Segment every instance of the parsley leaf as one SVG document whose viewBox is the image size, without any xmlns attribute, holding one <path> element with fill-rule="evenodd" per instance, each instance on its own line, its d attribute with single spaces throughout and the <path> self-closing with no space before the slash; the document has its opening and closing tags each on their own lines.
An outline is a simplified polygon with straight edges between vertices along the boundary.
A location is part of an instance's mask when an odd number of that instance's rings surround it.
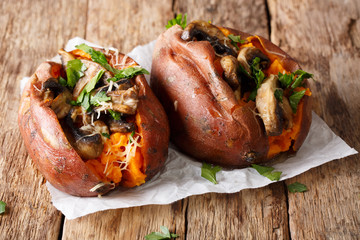
<svg viewBox="0 0 360 240">
<path fill-rule="evenodd" d="M 63 79 L 60 75 L 58 80 L 59 84 L 65 87 L 67 86 L 67 82 L 64 78 Z"/>
<path fill-rule="evenodd" d="M 185 13 L 183 17 L 182 14 L 178 14 L 174 19 L 169 20 L 167 26 L 166 24 L 166 29 L 168 29 L 173 26 L 177 24 L 181 26 L 184 30 L 185 29 L 187 22 L 187 14 Z"/>
<path fill-rule="evenodd" d="M 213 166 L 209 165 L 211 164 L 203 163 L 201 170 L 201 177 L 205 178 L 206 179 L 215 184 L 219 184 L 218 183 L 216 179 L 216 173 L 220 171 L 222 168 L 218 166 L 211 167 Z"/>
<path fill-rule="evenodd" d="M 79 59 L 75 59 L 67 62 L 66 75 L 67 73 L 67 86 L 71 87 L 72 88 L 74 87 L 79 79 L 84 76 L 84 71 L 87 69 L 85 65 Z"/>
<path fill-rule="evenodd" d="M 121 118 L 122 114 L 118 112 L 114 111 L 110 109 L 108 109 L 108 110 L 110 114 L 114 120 L 121 120 Z"/>
<path fill-rule="evenodd" d="M 276 99 L 282 103 L 283 101 L 283 89 L 276 89 L 274 93 Z"/>
<path fill-rule="evenodd" d="M 273 172 L 274 168 L 272 167 L 261 166 L 256 164 L 252 164 L 251 167 L 257 170 L 257 172 L 261 175 L 266 177 L 272 181 L 279 181 L 281 176 L 282 172 L 277 171 Z"/>
<path fill-rule="evenodd" d="M 168 228 L 164 226 L 161 226 L 160 229 L 162 233 L 158 232 L 153 232 L 145 236 L 145 239 L 148 240 L 171 240 L 173 238 L 177 238 L 178 236 L 177 234 L 171 233 L 170 232 Z"/>
<path fill-rule="evenodd" d="M 110 139 L 110 135 L 107 133 L 101 133 L 102 135 L 103 136 L 109 139 Z"/>
<path fill-rule="evenodd" d="M 74 105 L 80 105 L 87 111 L 89 111 L 91 108 L 91 100 L 90 102 L 91 95 L 91 91 L 95 88 L 96 84 L 100 79 L 104 73 L 106 71 L 102 69 L 90 80 L 90 81 L 84 88 L 78 97 L 75 103 L 72 102 L 71 104 Z"/>
<path fill-rule="evenodd" d="M 90 100 L 90 104 L 95 106 L 99 106 L 100 104 L 98 103 L 102 102 L 106 102 L 112 99 L 110 98 L 112 97 L 107 96 L 105 91 L 101 91 L 97 92 L 94 96 L 91 96 Z"/>
<path fill-rule="evenodd" d="M 252 91 L 248 99 L 254 101 L 256 97 L 257 93 L 257 89 L 259 89 L 262 83 L 265 78 L 265 74 L 263 72 L 260 67 L 260 60 L 262 60 L 258 57 L 255 57 L 255 58 L 250 66 L 250 69 L 254 80 L 256 84 L 256 88 Z"/>
<path fill-rule="evenodd" d="M 86 93 L 83 98 L 82 102 L 79 104 L 87 111 L 89 111 L 91 109 L 90 98 L 90 93 Z"/>
<path fill-rule="evenodd" d="M 6 203 L 2 201 L 0 201 L 0 214 L 4 213 L 6 208 Z"/>
<path fill-rule="evenodd" d="M 294 89 L 299 86 L 301 86 L 304 80 L 308 78 L 313 78 L 313 74 L 311 74 L 302 70 L 298 69 L 300 70 L 296 70 L 294 73 L 286 74 L 278 73 L 279 80 L 283 88 L 287 88 L 291 86 L 292 89 Z M 297 77 L 294 81 L 295 76 L 297 76 Z"/>
<path fill-rule="evenodd" d="M 131 138 L 130 137 L 129 139 L 129 143 L 132 143 L 132 140 L 130 139 L 135 135 L 135 131 L 132 131 L 131 136 L 130 134 Z"/>
<path fill-rule="evenodd" d="M 99 63 L 102 66 L 109 71 L 115 73 L 115 74 L 118 73 L 118 70 L 112 67 L 108 62 L 105 56 L 102 52 L 94 50 L 93 48 L 83 43 L 84 44 L 82 44 L 75 46 L 76 48 L 81 50 L 89 54 L 90 54 L 92 61 Z"/>
<path fill-rule="evenodd" d="M 106 71 L 102 69 L 90 80 L 89 84 L 88 82 L 84 89 L 87 93 L 89 93 L 94 89 L 96 84 L 100 79 L 104 73 Z"/>
<path fill-rule="evenodd" d="M 289 191 L 289 192 L 293 193 L 298 192 L 304 192 L 308 190 L 307 186 L 298 182 L 294 182 L 296 183 L 289 184 L 287 187 Z"/>
<path fill-rule="evenodd" d="M 236 36 L 232 34 L 229 34 L 228 37 L 231 41 L 231 44 L 236 47 L 237 50 L 239 50 L 239 47 L 237 43 L 238 43 L 242 44 L 246 42 L 245 40 L 241 40 L 240 35 Z"/>
<path fill-rule="evenodd" d="M 298 104 L 304 95 L 306 91 L 307 90 L 301 90 L 303 91 L 295 92 L 289 97 L 289 102 L 292 109 L 293 113 L 296 113 Z"/>
<path fill-rule="evenodd" d="M 284 88 L 288 88 L 291 84 L 294 78 L 294 74 L 293 73 L 289 74 L 283 74 L 279 72 L 278 74 L 279 80 L 281 84 L 282 87 Z"/>
<path fill-rule="evenodd" d="M 136 66 L 134 67 L 129 67 L 124 69 L 118 70 L 118 72 L 114 77 L 107 80 L 108 82 L 113 81 L 118 81 L 118 80 L 126 78 L 126 79 L 130 79 L 137 75 L 144 74 L 149 74 L 149 73 L 146 69 L 139 67 L 141 66 Z"/>
<path fill-rule="evenodd" d="M 299 69 L 294 72 L 295 73 L 293 74 L 298 76 L 295 80 L 291 86 L 292 90 L 293 89 L 303 84 L 304 79 L 308 78 L 312 78 L 313 76 L 313 74 L 311 74 Z"/>
</svg>

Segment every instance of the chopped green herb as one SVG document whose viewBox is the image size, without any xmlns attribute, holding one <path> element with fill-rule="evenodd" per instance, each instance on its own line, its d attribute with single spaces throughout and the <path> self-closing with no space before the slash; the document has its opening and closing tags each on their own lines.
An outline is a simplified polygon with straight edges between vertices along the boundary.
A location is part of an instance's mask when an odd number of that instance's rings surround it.
<svg viewBox="0 0 360 240">
<path fill-rule="evenodd" d="M 242 44 L 246 42 L 245 40 L 241 40 L 240 35 L 236 36 L 232 35 L 234 34 L 229 34 L 228 37 L 231 41 L 231 44 L 234 46 L 239 50 L 239 47 L 237 43 L 238 43 Z"/>
<path fill-rule="evenodd" d="M 282 172 L 277 171 L 273 172 L 274 168 L 272 167 L 261 166 L 256 164 L 252 164 L 251 167 L 257 170 L 259 174 L 266 177 L 272 181 L 279 181 L 280 177 L 282 173 Z"/>
<path fill-rule="evenodd" d="M 248 99 L 254 101 L 256 97 L 257 93 L 257 89 L 259 89 L 262 83 L 265 78 L 265 75 L 261 69 L 260 64 L 260 60 L 262 60 L 258 57 L 255 57 L 255 58 L 250 66 L 252 77 L 254 80 L 256 84 L 256 89 L 253 90 L 250 95 Z M 246 72 L 245 69 L 244 71 Z"/>
<path fill-rule="evenodd" d="M 248 98 L 248 102 L 250 99 L 251 101 L 255 101 L 257 94 L 257 89 L 254 89 L 250 94 Z"/>
<path fill-rule="evenodd" d="M 187 22 L 187 14 L 183 14 L 185 15 L 183 17 L 182 14 L 178 14 L 174 19 L 169 20 L 167 26 L 166 24 L 166 29 L 168 29 L 173 26 L 178 24 L 179 25 L 184 29 L 185 29 Z"/>
<path fill-rule="evenodd" d="M 101 133 L 102 135 L 103 136 L 109 139 L 110 139 L 110 135 L 107 133 Z"/>
<path fill-rule="evenodd" d="M 294 78 L 294 74 L 293 73 L 289 74 L 283 74 L 279 72 L 278 75 L 279 80 L 281 84 L 281 85 L 284 89 L 289 87 L 291 84 Z"/>
<path fill-rule="evenodd" d="M 85 65 L 79 59 L 75 59 L 67 62 L 66 75 L 67 73 L 67 86 L 70 86 L 68 87 L 73 88 L 76 84 L 79 79 L 84 76 L 84 71 L 87 69 Z"/>
<path fill-rule="evenodd" d="M 0 214 L 4 213 L 6 208 L 6 203 L 2 201 L 0 201 Z"/>
<path fill-rule="evenodd" d="M 262 60 L 258 57 L 256 57 L 253 61 L 250 67 L 253 75 L 255 76 L 256 87 L 257 89 L 260 88 L 261 84 L 265 77 L 265 75 L 261 69 L 260 66 L 260 60 Z"/>
<path fill-rule="evenodd" d="M 104 73 L 106 71 L 102 69 L 90 80 L 90 81 L 84 88 L 84 90 L 88 93 L 89 93 L 94 89 L 96 84 L 100 79 Z"/>
<path fill-rule="evenodd" d="M 283 101 L 283 89 L 276 89 L 274 93 L 276 99 L 282 103 Z"/>
<path fill-rule="evenodd" d="M 293 113 L 296 113 L 298 104 L 304 95 L 306 91 L 307 90 L 301 90 L 303 91 L 295 92 L 289 97 L 289 102 L 292 109 Z"/>
<path fill-rule="evenodd" d="M 292 90 L 293 89 L 301 85 L 302 85 L 303 81 L 307 78 L 312 78 L 313 76 L 313 74 L 311 74 L 299 69 L 300 70 L 295 71 L 293 74 L 298 76 L 295 80 L 291 86 Z"/>
<path fill-rule="evenodd" d="M 149 74 L 149 73 L 146 69 L 139 67 L 141 66 L 136 66 L 134 67 L 129 67 L 121 70 L 117 70 L 119 71 L 114 77 L 107 80 L 108 82 L 113 81 L 118 81 L 118 80 L 126 78 L 126 79 L 130 79 L 137 75 L 144 74 Z"/>
<path fill-rule="evenodd" d="M 215 184 L 219 184 L 218 183 L 216 179 L 216 173 L 220 171 L 222 168 L 218 166 L 211 167 L 213 166 L 209 165 L 211 164 L 203 163 L 201 170 L 201 176 L 206 179 L 210 181 Z"/>
<path fill-rule="evenodd" d="M 289 184 L 287 187 L 290 193 L 291 192 L 293 193 L 298 192 L 304 192 L 308 190 L 307 186 L 298 182 L 294 182 L 296 183 Z"/>
<path fill-rule="evenodd" d="M 76 48 L 81 50 L 89 54 L 90 54 L 92 61 L 99 63 L 102 66 L 109 71 L 115 73 L 115 74 L 118 73 L 119 70 L 116 69 L 111 66 L 108 62 L 105 56 L 102 52 L 94 50 L 93 48 L 83 43 L 84 44 L 82 44 L 75 46 Z"/>
<path fill-rule="evenodd" d="M 297 87 L 302 85 L 304 80 L 308 78 L 312 78 L 313 76 L 313 74 L 311 74 L 299 69 L 300 70 L 296 70 L 294 73 L 286 74 L 278 73 L 279 80 L 281 84 L 281 85 L 284 89 L 290 87 L 293 89 Z M 294 81 L 295 76 L 297 76 L 297 77 Z"/>
<path fill-rule="evenodd" d="M 80 105 L 87 111 L 90 111 L 91 107 L 90 100 L 90 93 L 86 93 L 84 96 L 82 101 Z"/>
<path fill-rule="evenodd" d="M 59 84 L 65 87 L 67 86 L 67 82 L 64 78 L 63 79 L 60 75 L 58 80 Z"/>
<path fill-rule="evenodd" d="M 78 97 L 76 101 L 77 102 L 71 101 L 70 104 L 75 105 L 80 105 L 85 108 L 87 112 L 88 111 L 91 109 L 91 104 L 95 105 L 96 99 L 91 101 L 91 91 L 95 88 L 96 84 L 100 79 L 104 73 L 106 71 L 102 69 L 101 69 L 90 81 L 84 88 Z M 95 94 L 94 98 L 96 96 Z"/>
<path fill-rule="evenodd" d="M 114 111 L 110 109 L 108 110 L 110 114 L 114 120 L 121 120 L 121 118 L 122 114 L 118 112 Z"/>
<path fill-rule="evenodd" d="M 90 104 L 95 106 L 99 106 L 101 104 L 98 104 L 102 102 L 106 102 L 112 99 L 110 98 L 112 97 L 107 96 L 105 91 L 101 91 L 97 92 L 94 96 L 91 96 L 90 100 Z"/>
<path fill-rule="evenodd" d="M 129 143 L 132 143 L 132 140 L 130 139 L 135 135 L 135 131 L 132 131 L 131 136 L 130 134 L 131 138 L 130 137 L 129 139 Z"/>
<path fill-rule="evenodd" d="M 153 232 L 145 236 L 145 239 L 148 240 L 172 240 L 170 239 L 175 238 L 180 237 L 176 234 L 172 233 L 171 234 L 168 228 L 164 226 L 161 226 L 160 228 L 161 232 Z"/>
</svg>

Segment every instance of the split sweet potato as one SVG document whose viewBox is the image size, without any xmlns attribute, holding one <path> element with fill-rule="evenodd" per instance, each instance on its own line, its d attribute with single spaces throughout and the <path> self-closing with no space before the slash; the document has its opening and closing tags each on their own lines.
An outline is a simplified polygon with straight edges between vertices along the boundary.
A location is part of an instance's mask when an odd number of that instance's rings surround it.
<svg viewBox="0 0 360 240">
<path fill-rule="evenodd" d="M 137 64 L 129 57 L 115 52 L 96 49 L 106 58 L 104 67 L 100 64 L 91 60 L 90 54 L 78 49 L 69 53 L 61 50 L 63 64 L 52 62 L 42 63 L 27 83 L 22 95 L 18 118 L 19 128 L 30 156 L 46 179 L 56 188 L 72 195 L 81 196 L 96 196 L 100 194 L 104 194 L 118 186 L 131 187 L 140 185 L 151 178 L 161 170 L 167 157 L 169 136 L 169 129 L 166 115 L 161 105 L 148 85 L 143 75 L 113 78 L 119 71 L 132 67 L 138 68 Z M 68 62 L 76 59 L 81 60 L 73 63 L 81 64 L 82 68 L 81 73 L 75 73 L 80 77 L 73 87 L 65 84 L 72 72 L 67 70 L 72 65 Z M 91 90 L 91 81 L 102 75 Z M 76 90 L 78 95 L 84 94 L 82 103 L 75 94 Z M 85 109 L 86 103 L 84 99 L 88 97 L 89 108 Z M 114 119 L 109 113 L 114 114 Z"/>
<path fill-rule="evenodd" d="M 171 139 L 181 150 L 199 160 L 231 168 L 239 168 L 248 166 L 254 163 L 262 163 L 268 161 L 283 152 L 294 152 L 298 150 L 307 136 L 311 122 L 310 90 L 307 78 L 303 80 L 298 88 L 285 87 L 281 88 L 278 78 L 283 74 L 297 73 L 300 67 L 296 61 L 274 44 L 263 38 L 232 29 L 218 27 L 203 21 L 194 21 L 183 30 L 179 25 L 175 25 L 159 36 L 154 50 L 151 77 L 151 87 L 163 105 L 168 116 L 171 132 Z M 288 98 L 300 90 L 305 90 L 300 93 L 306 92 L 297 105 Z M 278 88 L 284 99 L 277 99 L 274 93 Z M 229 36 L 239 37 L 236 41 L 232 41 Z M 262 83 L 256 84 L 256 79 L 260 79 Z M 255 91 L 256 97 L 251 98 Z"/>
</svg>

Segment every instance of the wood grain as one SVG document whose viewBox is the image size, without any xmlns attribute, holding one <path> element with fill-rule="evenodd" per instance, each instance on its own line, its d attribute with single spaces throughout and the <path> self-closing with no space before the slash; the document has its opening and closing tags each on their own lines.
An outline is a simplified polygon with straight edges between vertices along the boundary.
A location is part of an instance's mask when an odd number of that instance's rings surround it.
<svg viewBox="0 0 360 240">
<path fill-rule="evenodd" d="M 66 220 L 64 228 L 63 239 L 144 239 L 144 236 L 152 232 L 160 232 L 160 226 L 165 226 L 169 228 L 170 232 L 183 233 L 185 232 L 185 223 L 186 200 L 182 200 L 170 205 L 153 205 L 123 209 L 111 210 L 100 212 L 73 220 Z M 180 234 L 179 240 L 185 239 L 183 234 Z"/>
<path fill-rule="evenodd" d="M 189 203 L 187 213 L 187 239 L 268 239 L 289 239 L 286 197 L 284 193 L 284 185 L 281 183 L 274 183 L 264 188 L 258 189 L 244 190 L 238 193 L 230 194 L 207 194 L 199 196 L 193 196 L 189 198 Z"/>
<path fill-rule="evenodd" d="M 135 46 L 145 44 L 156 39 L 158 35 L 164 31 L 167 20 L 173 17 L 171 0 L 164 1 L 160 1 L 122 0 L 124 1 L 108 0 L 104 4 L 100 1 L 89 0 L 88 17 L 86 32 L 86 39 L 93 42 L 98 43 L 103 46 L 112 46 L 117 48 L 120 52 L 127 53 L 131 51 Z"/>
<path fill-rule="evenodd" d="M 163 31 L 167 21 L 177 13 L 188 13 L 189 21 L 197 19 L 210 20 L 214 23 L 267 37 L 297 59 L 304 69 L 315 74 L 316 82 L 311 82 L 314 99 L 314 111 L 322 117 L 334 131 L 353 147 L 360 151 L 360 69 L 358 65 L 360 58 L 360 3 L 356 0 L 343 1 L 309 0 L 300 1 L 258 0 L 253 1 L 181 0 L 165 1 L 117 0 L 99 1 L 91 0 L 69 1 L 21 0 L 17 1 L 3 0 L 0 6 L 0 85 L 0 155 L 0 199 L 8 204 L 5 214 L 0 215 L 0 239 L 115 239 L 142 239 L 148 232 L 159 231 L 162 224 L 178 234 L 183 239 L 360 239 L 360 159 L 358 155 L 332 162 L 311 170 L 284 183 L 289 184 L 296 181 L 306 184 L 310 191 L 303 193 L 287 194 L 283 181 L 263 188 L 246 190 L 233 194 L 208 194 L 190 197 L 172 204 L 103 211 L 74 220 L 65 220 L 62 233 L 61 213 L 53 207 L 42 176 L 33 165 L 25 150 L 17 126 L 17 113 L 19 98 L 19 82 L 22 77 L 31 75 L 39 64 L 50 57 L 72 37 L 79 36 L 105 46 L 111 45 L 126 53 L 136 46 L 153 40 Z"/>
<path fill-rule="evenodd" d="M 0 11 L 0 71 L 1 75 L 0 82 L 1 86 L 0 97 L 0 192 L 0 199 L 8 204 L 6 213 L 0 216 L 0 239 L 58 239 L 62 215 L 53 207 L 42 176 L 36 170 L 26 152 L 17 125 L 17 111 L 20 99 L 19 82 L 22 77 L 31 75 L 35 70 L 38 64 L 55 55 L 58 49 L 64 45 L 68 39 L 74 36 L 84 36 L 85 30 L 81 26 L 85 26 L 86 16 L 81 10 L 86 7 L 86 1 L 64 1 L 60 2 L 40 1 L 24 1 L 2 1 Z"/>
<path fill-rule="evenodd" d="M 337 134 L 356 149 L 360 149 L 359 135 L 360 131 L 360 76 L 359 62 L 360 58 L 359 38 L 360 34 L 360 5 L 358 1 L 308 1 L 269 1 L 270 13 L 272 20 L 271 27 L 271 34 L 272 40 L 298 59 L 304 69 L 315 74 L 316 82 L 311 82 L 313 91 L 315 112 L 321 116 L 333 130 Z M 296 181 L 306 184 L 310 190 L 303 194 L 289 194 L 289 219 L 292 239 L 360 239 L 360 206 L 359 202 L 360 186 L 360 157 L 357 155 L 326 164 L 287 181 L 288 184 Z"/>
</svg>

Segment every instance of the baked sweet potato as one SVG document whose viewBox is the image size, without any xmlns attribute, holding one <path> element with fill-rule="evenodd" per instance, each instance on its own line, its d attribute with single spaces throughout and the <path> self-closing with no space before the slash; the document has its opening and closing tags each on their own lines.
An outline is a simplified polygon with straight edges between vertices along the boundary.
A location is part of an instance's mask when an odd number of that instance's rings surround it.
<svg viewBox="0 0 360 240">
<path fill-rule="evenodd" d="M 27 149 L 36 166 L 48 181 L 56 188 L 72 195 L 81 196 L 96 196 L 100 194 L 104 194 L 118 186 L 127 187 L 139 186 L 152 177 L 161 170 L 167 157 L 169 137 L 169 130 L 167 118 L 163 108 L 149 87 L 142 73 L 147 71 L 138 66 L 130 57 L 111 51 L 90 48 L 86 45 L 80 45 L 79 49 L 69 52 L 59 51 L 62 58 L 62 64 L 51 62 L 42 63 L 27 83 L 22 95 L 18 118 L 19 127 Z"/>
<path fill-rule="evenodd" d="M 298 63 L 278 47 L 260 36 L 254 36 L 237 30 L 219 27 L 203 21 L 193 21 L 184 30 L 178 25 L 173 26 L 159 36 L 154 50 L 150 84 L 155 94 L 163 105 L 168 116 L 171 131 L 170 138 L 181 150 L 199 160 L 231 168 L 239 168 L 248 166 L 254 163 L 262 163 L 274 158 L 283 152 L 294 152 L 298 150 L 307 136 L 311 122 L 311 112 L 310 97 L 311 93 L 307 79 L 313 75 L 300 70 Z"/>
</svg>

